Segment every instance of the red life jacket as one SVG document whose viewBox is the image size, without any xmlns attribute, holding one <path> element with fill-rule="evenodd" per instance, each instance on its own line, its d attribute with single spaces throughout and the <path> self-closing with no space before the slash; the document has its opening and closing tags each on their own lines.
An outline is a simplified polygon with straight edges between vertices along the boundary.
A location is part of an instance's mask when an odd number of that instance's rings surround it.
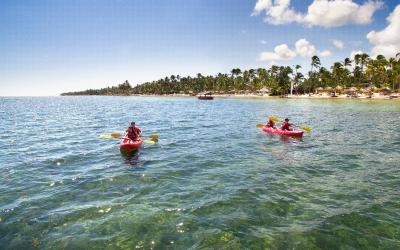
<svg viewBox="0 0 400 250">
<path fill-rule="evenodd" d="M 289 122 L 284 122 L 281 127 L 281 130 L 286 130 L 290 131 L 291 129 L 291 124 L 287 123 Z"/>
<path fill-rule="evenodd" d="M 127 134 L 128 138 L 132 139 L 136 139 L 138 136 L 137 132 L 135 131 L 137 130 L 132 127 L 129 127 L 127 131 Z"/>
</svg>

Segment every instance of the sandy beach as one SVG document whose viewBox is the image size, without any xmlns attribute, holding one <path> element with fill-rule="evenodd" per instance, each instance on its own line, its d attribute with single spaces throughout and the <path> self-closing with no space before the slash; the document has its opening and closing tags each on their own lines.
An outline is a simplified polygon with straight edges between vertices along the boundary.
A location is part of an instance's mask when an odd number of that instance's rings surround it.
<svg viewBox="0 0 400 250">
<path fill-rule="evenodd" d="M 396 101 L 400 101 L 400 94 L 384 95 L 378 93 L 374 93 L 370 98 L 368 95 L 362 94 L 357 95 L 357 97 L 352 97 L 348 95 L 344 94 L 340 94 L 335 97 L 325 94 L 314 94 L 310 95 L 306 94 L 300 95 L 290 95 L 282 97 L 280 96 L 261 95 L 255 94 L 213 94 L 212 96 L 216 98 L 223 98 L 254 99 L 270 99 L 275 98 L 273 99 L 279 98 L 302 99 L 356 99 L 390 100 Z M 180 97 L 197 97 L 187 94 L 171 94 L 169 95 L 133 95 L 136 96 L 147 96 L 151 97 L 151 96 Z"/>
</svg>

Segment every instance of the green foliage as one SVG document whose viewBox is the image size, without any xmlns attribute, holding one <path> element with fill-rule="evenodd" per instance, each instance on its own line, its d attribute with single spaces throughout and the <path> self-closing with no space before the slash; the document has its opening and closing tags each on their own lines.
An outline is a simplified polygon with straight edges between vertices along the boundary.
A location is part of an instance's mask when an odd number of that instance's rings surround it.
<svg viewBox="0 0 400 250">
<path fill-rule="evenodd" d="M 238 68 L 232 69 L 229 74 L 220 73 L 214 76 L 204 76 L 200 73 L 193 77 L 190 76 L 184 77 L 172 75 L 158 80 L 137 85 L 133 88 L 127 81 L 115 87 L 109 87 L 96 90 L 90 89 L 85 91 L 64 93 L 61 95 L 114 95 L 153 94 L 157 95 L 180 94 L 195 94 L 206 91 L 211 91 L 221 93 L 254 93 L 258 90 L 265 88 L 268 89 L 271 95 L 287 95 L 290 91 L 291 84 L 295 94 L 312 93 L 318 88 L 333 91 L 336 89 L 347 89 L 353 87 L 372 90 L 374 88 L 388 88 L 394 91 L 400 89 L 400 58 L 390 58 L 388 61 L 383 55 L 379 55 L 374 59 L 365 54 L 354 56 L 354 61 L 348 58 L 341 62 L 335 62 L 329 70 L 321 66 L 321 61 L 317 56 L 313 56 L 310 63 L 311 69 L 305 77 L 300 71 L 301 66 L 297 65 L 293 68 L 288 66 L 278 66 L 274 65 L 267 69 L 262 68 L 245 70 L 243 71 Z"/>
</svg>

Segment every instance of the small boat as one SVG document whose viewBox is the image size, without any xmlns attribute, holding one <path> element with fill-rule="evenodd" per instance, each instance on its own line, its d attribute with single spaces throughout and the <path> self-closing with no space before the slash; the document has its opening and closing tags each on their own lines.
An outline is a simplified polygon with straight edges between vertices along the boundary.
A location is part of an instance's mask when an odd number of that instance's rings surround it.
<svg viewBox="0 0 400 250">
<path fill-rule="evenodd" d="M 273 134 L 286 135 L 291 136 L 302 137 L 304 132 L 302 131 L 290 131 L 278 129 L 279 128 L 275 129 L 270 127 L 264 126 L 263 129 L 264 132 L 269 134 Z"/>
<path fill-rule="evenodd" d="M 211 93 L 212 92 L 205 92 L 207 93 L 202 93 L 198 95 L 198 99 L 203 100 L 213 100 L 214 98 Z"/>
<path fill-rule="evenodd" d="M 120 144 L 120 150 L 126 152 L 130 152 L 138 150 L 141 146 L 143 142 L 141 138 L 139 137 L 138 139 L 134 141 L 128 138 L 123 138 Z"/>
</svg>

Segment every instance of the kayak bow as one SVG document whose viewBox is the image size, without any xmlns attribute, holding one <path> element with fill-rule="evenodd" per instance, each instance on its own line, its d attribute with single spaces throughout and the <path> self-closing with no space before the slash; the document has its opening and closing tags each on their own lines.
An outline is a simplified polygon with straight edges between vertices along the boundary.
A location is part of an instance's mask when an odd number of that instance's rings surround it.
<svg viewBox="0 0 400 250">
<path fill-rule="evenodd" d="M 120 150 L 125 151 L 133 151 L 138 150 L 141 146 L 143 142 L 141 138 L 139 137 L 138 139 L 134 141 L 128 138 L 123 138 L 120 144 Z"/>
</svg>

